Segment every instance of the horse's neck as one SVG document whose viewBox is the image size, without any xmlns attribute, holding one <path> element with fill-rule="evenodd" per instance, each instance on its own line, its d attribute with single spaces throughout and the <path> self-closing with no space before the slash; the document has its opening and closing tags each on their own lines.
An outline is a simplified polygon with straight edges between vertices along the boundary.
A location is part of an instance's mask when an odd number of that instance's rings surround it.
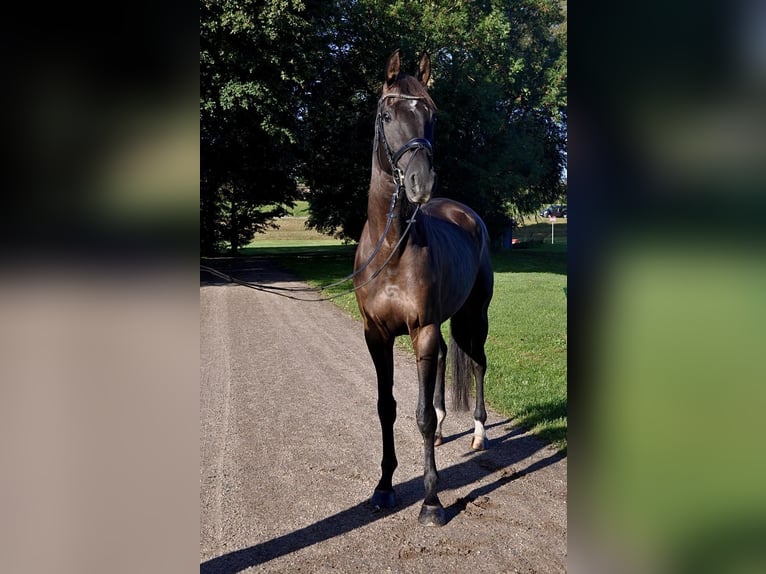
<svg viewBox="0 0 766 574">
<path fill-rule="evenodd" d="M 391 200 L 396 188 L 390 176 L 378 168 L 375 163 L 369 189 L 367 219 L 371 237 L 375 242 L 384 233 L 388 220 L 390 210 Z M 386 237 L 388 243 L 397 242 L 404 228 L 404 221 L 403 211 L 405 200 L 403 192 L 396 203 L 391 224 Z"/>
</svg>

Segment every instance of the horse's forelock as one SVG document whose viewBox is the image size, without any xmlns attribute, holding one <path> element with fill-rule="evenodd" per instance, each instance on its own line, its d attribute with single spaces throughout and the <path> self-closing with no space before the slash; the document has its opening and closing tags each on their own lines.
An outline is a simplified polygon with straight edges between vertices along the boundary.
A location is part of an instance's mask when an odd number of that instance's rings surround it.
<svg viewBox="0 0 766 574">
<path fill-rule="evenodd" d="M 401 75 L 394 85 L 386 92 L 390 94 L 399 94 L 418 97 L 422 98 L 428 106 L 436 111 L 436 107 L 435 103 L 426 89 L 415 77 L 407 75 Z"/>
</svg>

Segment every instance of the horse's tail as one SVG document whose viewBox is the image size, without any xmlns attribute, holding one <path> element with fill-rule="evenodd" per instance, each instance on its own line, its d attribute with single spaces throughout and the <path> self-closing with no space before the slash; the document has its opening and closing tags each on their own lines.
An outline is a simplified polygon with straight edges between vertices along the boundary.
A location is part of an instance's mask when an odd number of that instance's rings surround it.
<svg viewBox="0 0 766 574">
<path fill-rule="evenodd" d="M 466 352 L 458 345 L 453 335 L 451 335 L 448 355 L 450 356 L 452 406 L 454 410 L 463 412 L 469 410 L 469 389 L 473 374 L 472 361 Z"/>
</svg>

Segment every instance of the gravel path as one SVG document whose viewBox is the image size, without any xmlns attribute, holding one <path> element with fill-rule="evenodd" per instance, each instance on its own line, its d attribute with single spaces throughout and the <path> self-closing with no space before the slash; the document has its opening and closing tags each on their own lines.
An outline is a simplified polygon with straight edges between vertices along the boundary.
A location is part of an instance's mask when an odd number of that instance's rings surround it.
<svg viewBox="0 0 766 574">
<path fill-rule="evenodd" d="M 361 326 L 329 302 L 305 303 L 219 282 L 203 274 L 200 293 L 201 378 L 200 383 L 200 557 L 202 573 L 265 572 L 386 572 L 463 573 L 564 572 L 566 568 L 566 534 L 567 460 L 549 446 L 517 428 L 507 418 L 488 412 L 489 449 L 482 453 L 471 452 L 472 414 L 449 412 L 444 425 L 445 444 L 436 450 L 441 484 L 440 496 L 449 521 L 443 528 L 420 527 L 416 519 L 422 499 L 422 440 L 414 418 L 418 386 L 414 358 L 397 350 L 394 393 L 399 406 L 395 429 L 399 466 L 393 479 L 401 505 L 392 511 L 375 511 L 367 502 L 378 480 L 381 448 L 374 369 L 365 345 Z M 286 286 L 301 285 L 257 258 L 239 262 L 236 277 Z M 493 384 L 490 364 L 486 384 Z"/>
</svg>

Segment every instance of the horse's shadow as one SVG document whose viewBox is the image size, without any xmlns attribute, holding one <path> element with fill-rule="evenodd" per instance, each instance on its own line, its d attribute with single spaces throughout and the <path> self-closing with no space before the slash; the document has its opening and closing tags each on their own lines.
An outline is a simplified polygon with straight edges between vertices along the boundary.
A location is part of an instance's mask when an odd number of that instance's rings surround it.
<svg viewBox="0 0 766 574">
<path fill-rule="evenodd" d="M 377 510 L 366 500 L 354 506 L 293 532 L 250 547 L 234 551 L 206 561 L 200 565 L 200 574 L 233 574 L 354 530 L 401 511 L 423 501 L 423 477 L 416 477 L 403 483 L 395 484 L 399 505 L 391 510 Z M 523 429 L 506 427 L 507 434 L 489 441 L 489 449 L 480 453 L 467 451 L 462 462 L 439 470 L 441 488 L 457 489 L 482 480 L 491 475 L 497 475 L 497 479 L 473 490 L 467 495 L 445 508 L 447 523 L 460 514 L 472 500 L 494 491 L 518 478 L 548 466 L 564 458 L 564 454 L 555 452 L 521 469 L 510 467 L 523 461 L 546 446 L 545 442 L 525 434 Z M 446 437 L 445 442 L 452 441 L 474 431 L 469 431 Z M 506 425 L 511 421 L 506 420 L 486 427 Z"/>
</svg>

